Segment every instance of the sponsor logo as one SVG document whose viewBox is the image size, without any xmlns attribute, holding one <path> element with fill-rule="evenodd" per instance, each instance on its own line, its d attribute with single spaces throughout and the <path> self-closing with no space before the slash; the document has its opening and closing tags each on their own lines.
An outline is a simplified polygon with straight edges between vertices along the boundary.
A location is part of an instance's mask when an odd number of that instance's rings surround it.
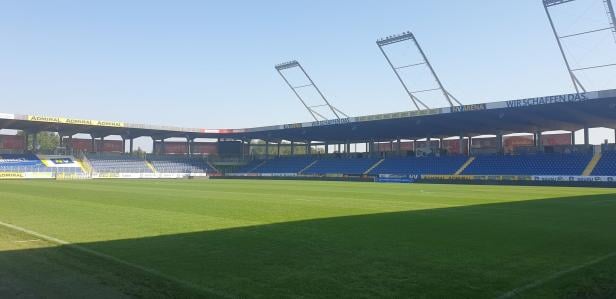
<svg viewBox="0 0 616 299">
<path fill-rule="evenodd" d="M 420 178 L 430 180 L 447 180 L 452 181 L 456 180 L 473 181 L 471 180 L 480 181 L 529 181 L 534 179 L 529 176 L 512 176 L 490 175 L 422 175 Z"/>
<path fill-rule="evenodd" d="M 473 105 L 468 105 L 456 106 L 452 107 L 452 111 L 455 112 L 460 112 L 475 111 L 486 110 L 487 108 L 486 104 L 471 104 Z"/>
<path fill-rule="evenodd" d="M 34 115 L 30 115 L 26 118 L 30 121 L 42 122 L 59 123 L 78 125 L 96 126 L 115 127 L 123 127 L 126 125 L 122 122 L 107 121 L 103 121 L 80 119 L 68 118 L 56 117 L 38 116 Z"/>
<path fill-rule="evenodd" d="M 293 124 L 286 124 L 284 125 L 284 129 L 293 129 L 302 128 L 302 124 L 300 123 L 297 123 Z"/>
<path fill-rule="evenodd" d="M 24 173 L 8 172 L 0 172 L 0 179 L 4 179 L 19 178 L 24 178 L 25 176 L 25 174 Z"/>
<path fill-rule="evenodd" d="M 519 100 L 506 101 L 507 108 L 515 108 L 532 106 L 539 105 L 551 104 L 562 103 L 569 103 L 582 102 L 588 100 L 588 96 L 584 93 L 578 94 L 571 94 L 555 96 L 540 97 L 534 98 L 530 98 Z"/>
<path fill-rule="evenodd" d="M 312 122 L 312 126 L 324 126 L 333 125 L 346 124 L 350 123 L 350 118 L 344 118 L 342 119 L 338 119 L 328 120 L 318 121 Z"/>
</svg>

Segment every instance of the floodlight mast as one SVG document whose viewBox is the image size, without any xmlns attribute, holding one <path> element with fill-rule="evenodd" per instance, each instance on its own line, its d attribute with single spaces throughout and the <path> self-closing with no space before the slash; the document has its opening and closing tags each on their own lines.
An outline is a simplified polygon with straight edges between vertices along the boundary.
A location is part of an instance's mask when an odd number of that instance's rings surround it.
<svg viewBox="0 0 616 299">
<path fill-rule="evenodd" d="M 616 42 L 616 17 L 611 0 L 600 0 L 604 3 L 610 26 L 561 36 L 558 32 L 550 12 L 550 7 L 565 4 L 577 0 L 543 0 L 544 7 L 549 23 L 551 27 L 567 69 L 576 93 L 586 92 L 586 89 L 575 74 L 576 71 L 578 71 L 616 66 L 616 63 L 614 63 L 576 68 L 572 68 L 566 53 L 564 49 L 562 41 L 565 39 L 609 30 L 612 32 Z"/>
<path fill-rule="evenodd" d="M 376 42 L 379 48 L 398 79 L 411 99 L 418 111 L 423 109 L 418 105 L 420 104 L 426 109 L 430 109 L 427 105 L 416 96 L 416 94 L 421 93 L 440 90 L 451 107 L 454 107 L 454 102 L 461 106 L 461 102 L 445 89 L 440 79 L 436 73 L 419 43 L 413 34 L 409 31 L 399 34 L 380 39 Z M 438 87 L 430 89 L 410 91 L 398 70 L 406 68 L 421 66 L 422 65 L 426 65 L 437 83 Z M 418 50 L 423 60 L 420 62 L 402 66 L 395 66 L 388 55 L 384 48 L 389 45 L 406 41 L 412 40 L 414 45 Z"/>
<path fill-rule="evenodd" d="M 337 119 L 341 119 L 340 115 L 348 118 L 349 116 L 337 108 L 330 104 L 330 103 L 305 70 L 298 61 L 294 60 L 288 62 L 282 63 L 275 66 L 275 68 L 279 74 L 290 88 L 303 105 L 308 111 L 315 120 L 319 122 L 319 117 L 323 120 L 328 120 L 328 118 L 324 116 L 314 109 L 320 107 L 328 107 L 332 112 Z M 320 105 L 309 106 L 306 102 L 301 96 L 297 90 L 305 87 L 313 87 L 317 92 L 325 104 Z M 291 69 L 293 68 L 298 68 L 308 80 L 309 84 L 298 86 L 293 86 L 286 77 L 282 70 Z"/>
</svg>

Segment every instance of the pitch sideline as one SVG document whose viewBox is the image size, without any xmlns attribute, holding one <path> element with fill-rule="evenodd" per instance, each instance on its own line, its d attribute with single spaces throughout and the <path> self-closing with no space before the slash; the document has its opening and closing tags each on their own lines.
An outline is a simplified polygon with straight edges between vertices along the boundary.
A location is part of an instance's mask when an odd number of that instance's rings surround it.
<svg viewBox="0 0 616 299">
<path fill-rule="evenodd" d="M 106 254 L 75 244 L 53 237 L 46 235 L 12 224 L 0 221 L 0 225 L 20 232 L 25 233 L 56 244 L 64 246 L 101 258 L 121 264 L 146 273 L 178 284 L 191 289 L 196 290 L 225 298 L 235 298 L 234 296 L 183 280 L 167 275 L 155 270 L 133 263 L 126 261 L 110 255 Z"/>
<path fill-rule="evenodd" d="M 608 254 L 594 259 L 589 261 L 554 273 L 543 278 L 530 283 L 507 292 L 502 295 L 497 297 L 497 299 L 501 299 L 512 298 L 519 295 L 523 292 L 545 284 L 559 278 L 563 276 L 577 271 L 582 269 L 599 263 L 609 259 L 616 256 L 616 251 Z"/>
</svg>

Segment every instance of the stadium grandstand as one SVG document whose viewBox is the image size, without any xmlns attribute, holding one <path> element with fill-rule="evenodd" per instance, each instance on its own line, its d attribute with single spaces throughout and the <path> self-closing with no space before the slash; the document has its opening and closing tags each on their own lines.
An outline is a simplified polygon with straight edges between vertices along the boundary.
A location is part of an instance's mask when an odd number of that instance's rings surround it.
<svg viewBox="0 0 616 299">
<path fill-rule="evenodd" d="M 295 60 L 276 65 L 275 69 L 315 121 L 238 129 L 191 128 L 37 115 L 0 113 L 0 129 L 13 130 L 17 134 L 0 137 L 0 164 L 0 178 L 170 178 L 203 177 L 231 178 L 282 177 L 292 179 L 317 178 L 377 181 L 490 181 L 591 182 L 609 184 L 616 180 L 616 146 L 612 144 L 590 145 L 591 128 L 616 128 L 616 90 L 588 91 L 578 77 L 577 72 L 614 67 L 609 63 L 573 69 L 561 40 L 606 31 L 616 32 L 616 18 L 610 1 L 602 1 L 610 23 L 608 27 L 563 36 L 558 34 L 552 12 L 557 7 L 574 1 L 544 1 L 543 5 L 573 86 L 574 93 L 477 104 L 465 105 L 446 88 L 414 34 L 408 31 L 377 40 L 376 44 L 412 102 L 414 110 L 382 114 L 351 117 L 332 104 L 299 62 Z M 400 70 L 420 66 L 428 70 L 427 77 L 437 83 L 434 89 L 411 90 Z M 396 65 L 387 49 L 397 44 L 408 44 L 419 52 L 419 62 L 406 65 Z M 44 152 L 40 150 L 38 137 L 41 132 L 51 132 L 59 137 L 59 147 Z M 421 98 L 426 91 L 441 94 L 448 107 L 431 108 Z M 134 140 L 147 136 L 152 143 L 152 153 L 135 152 Z M 311 88 L 318 96 L 319 104 L 308 104 L 298 89 Z M 307 84 L 295 85 L 287 74 L 297 70 Z M 576 131 L 582 131 L 583 140 L 576 140 Z"/>
<path fill-rule="evenodd" d="M 267 3 L 195 1 L 190 3 L 98 3 L 27 4 L 14 20 L 12 11 L 0 18 L 0 31 L 19 29 L 19 39 L 4 44 L 27 44 L 26 54 L 65 52 L 81 61 L 99 60 L 123 88 L 137 90 L 143 88 L 128 78 L 149 80 L 141 98 L 158 93 L 144 103 L 108 95 L 98 91 L 112 89 L 106 79 L 68 80 L 74 101 L 64 102 L 46 92 L 61 80 L 48 78 L 58 73 L 36 70 L 43 58 L 8 63 L 11 84 L 42 91 L 24 114 L 0 111 L 0 298 L 574 298 L 616 298 L 616 88 L 610 85 L 588 88 L 579 72 L 616 67 L 614 62 L 572 66 L 562 41 L 602 32 L 616 46 L 616 17 L 611 0 L 593 0 L 600 14 L 584 10 L 581 20 L 590 15 L 608 16 L 607 26 L 564 33 L 556 29 L 553 10 L 582 2 L 575 0 L 537 0 L 549 22 L 572 85 L 569 90 L 547 88 L 551 73 L 538 69 L 535 86 L 505 83 L 512 89 L 556 90 L 556 94 L 517 99 L 466 102 L 455 97 L 438 74 L 415 35 L 409 31 L 376 40 L 380 61 L 410 101 L 405 111 L 375 114 L 383 98 L 356 100 L 371 93 L 359 90 L 352 99 L 356 109 L 369 110 L 361 115 L 348 115 L 326 96 L 299 61 L 292 60 L 274 66 L 277 83 L 290 89 L 288 97 L 299 101 L 308 121 L 285 120 L 266 126 L 216 129 L 130 122 L 137 118 L 113 121 L 89 119 L 88 112 L 142 113 L 144 118 L 191 119 L 179 110 L 192 109 L 197 119 L 253 121 L 238 112 L 241 103 L 223 103 L 216 92 L 229 93 L 229 85 L 249 95 L 232 97 L 256 104 L 270 115 L 281 115 L 252 88 L 234 80 L 231 65 L 262 65 L 249 55 L 271 55 L 277 44 L 271 40 L 313 40 L 293 31 L 303 16 L 317 37 L 331 30 L 330 40 L 372 31 L 371 24 L 400 21 L 366 7 L 418 17 L 420 8 L 433 6 L 434 12 L 424 19 L 449 29 L 461 23 L 455 41 L 468 40 L 466 21 L 472 16 L 474 28 L 489 16 L 520 32 L 529 41 L 513 44 L 511 36 L 497 32 L 490 44 L 506 43 L 519 58 L 537 51 L 541 35 L 529 35 L 531 13 L 521 16 L 513 6 L 532 7 L 529 1 L 445 4 L 435 1 L 399 1 L 398 5 L 376 3 L 279 3 L 270 9 Z M 175 102 L 153 84 L 174 82 L 167 87 L 175 96 L 191 99 L 190 84 L 212 96 L 211 103 Z M 49 16 L 54 19 L 40 36 L 55 44 L 50 49 L 31 43 L 33 29 Z M 220 62 L 208 66 L 209 78 L 196 73 L 172 73 L 205 61 L 203 57 Z M 407 63 L 392 58 L 395 46 L 407 52 L 409 44 L 419 60 Z M 123 52 L 129 46 L 142 72 L 118 74 L 131 58 Z M 402 71 L 418 71 L 432 87 L 415 86 Z M 80 118 L 40 115 L 34 111 L 84 111 Z M 72 33 L 80 37 L 76 42 L 87 45 L 87 54 L 72 49 Z M 454 39 L 443 39 L 441 54 L 451 55 Z M 482 82 L 471 87 L 484 92 L 501 88 Z M 285 34 L 268 39 L 264 33 L 277 27 Z M 192 34 L 208 37 L 202 43 L 184 39 Z M 71 34 L 59 35 L 55 24 L 62 23 Z M 356 24 L 347 21 L 351 14 L 361 23 L 372 17 L 374 23 Z M 69 64 L 66 73 L 75 78 L 81 74 Z M 264 48 L 237 47 L 247 40 Z M 109 47 L 95 50 L 98 37 Z M 521 65 L 523 77 L 530 73 L 529 64 Z M 259 117 L 259 111 L 245 108 L 250 117 Z M 510 75 L 506 69 L 494 68 L 493 73 Z M 9 47 L 7 58 L 21 54 Z M 322 17 L 315 31 L 314 15 Z M 469 50 L 489 49 L 471 44 Z M 44 88 L 41 77 L 53 82 Z M 580 20 L 567 19 L 571 28 Z M 24 5 L 17 0 L 5 7 Z M 162 46 L 180 47 L 179 53 Z M 459 85 L 471 85 L 466 77 Z M 218 52 L 203 52 L 204 46 Z M 500 52 L 492 58 L 503 61 Z"/>
<path fill-rule="evenodd" d="M 599 91 L 421 110 L 243 129 L 217 129 L 185 128 L 29 115 L 0 114 L 0 128 L 18 130 L 24 134 L 0 136 L 4 152 L 13 152 L 1 156 L 0 167 L 4 177 L 55 177 L 59 174 L 64 177 L 178 177 L 211 175 L 252 177 L 256 176 L 315 177 L 359 177 L 373 180 L 379 177 L 413 178 L 430 177 L 451 178 L 455 177 L 481 179 L 485 175 L 543 180 L 547 179 L 612 181 L 616 178 L 614 144 L 589 145 L 589 131 L 595 127 L 616 128 L 616 90 Z M 62 143 L 55 153 L 37 153 L 37 133 L 44 131 L 57 132 Z M 152 154 L 138 155 L 133 151 L 133 139 L 144 136 L 151 137 L 154 149 Z M 72 138 L 77 134 L 90 134 L 90 140 Z M 583 140 L 574 140 L 577 130 L 583 130 Z M 115 135 L 122 140 L 105 139 Z"/>
</svg>

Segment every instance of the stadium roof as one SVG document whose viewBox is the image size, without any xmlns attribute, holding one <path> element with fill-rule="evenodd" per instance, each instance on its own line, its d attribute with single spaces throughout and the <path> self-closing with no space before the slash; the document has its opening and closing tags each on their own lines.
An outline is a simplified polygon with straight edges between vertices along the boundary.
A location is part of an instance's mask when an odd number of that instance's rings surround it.
<svg viewBox="0 0 616 299">
<path fill-rule="evenodd" d="M 120 122 L 0 113 L 0 128 L 7 129 L 25 130 L 30 132 L 43 131 L 54 131 L 66 136 L 81 133 L 90 134 L 94 137 L 117 135 L 133 138 L 144 136 L 150 136 L 156 139 L 177 137 L 202 138 L 258 139 L 274 141 L 280 140 L 299 141 L 349 142 L 386 141 L 397 139 L 419 139 L 428 137 L 435 138 L 457 136 L 469 136 L 561 130 L 573 131 L 588 127 L 601 127 L 616 128 L 616 90 L 605 90 L 576 94 L 571 94 L 441 108 L 417 111 L 410 111 L 310 122 L 241 129 L 211 129 L 148 125 Z"/>
</svg>

